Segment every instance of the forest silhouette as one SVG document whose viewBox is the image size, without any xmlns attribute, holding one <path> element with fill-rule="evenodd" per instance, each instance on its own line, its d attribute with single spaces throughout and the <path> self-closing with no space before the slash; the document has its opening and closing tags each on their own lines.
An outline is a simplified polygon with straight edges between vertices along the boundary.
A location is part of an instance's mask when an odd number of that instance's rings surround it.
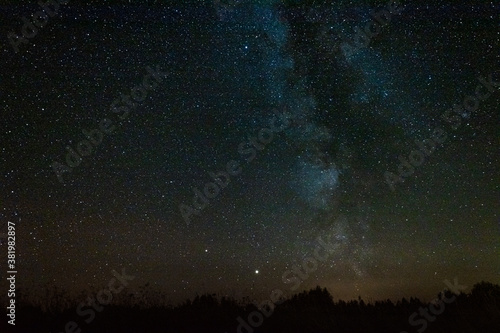
<svg viewBox="0 0 500 333">
<path fill-rule="evenodd" d="M 347 301 L 335 300 L 327 289 L 319 287 L 284 298 L 272 310 L 269 306 L 262 307 L 246 297 L 241 300 L 214 294 L 199 295 L 175 306 L 169 305 L 165 295 L 152 291 L 148 283 L 140 288 L 140 297 L 124 292 L 111 303 L 98 312 L 89 323 L 84 322 L 87 317 L 79 317 L 75 311 L 79 303 L 88 298 L 88 294 L 82 294 L 78 301 L 70 301 L 67 293 L 56 288 L 47 288 L 45 297 L 36 300 L 25 291 L 20 292 L 15 329 L 4 320 L 0 325 L 0 332 L 24 332 L 28 333 L 63 332 L 127 333 L 186 332 L 237 332 L 242 333 L 265 332 L 337 333 L 396 332 L 429 332 L 465 332 L 496 333 L 500 332 L 500 286 L 487 282 L 479 282 L 467 293 L 454 294 L 447 290 L 439 293 L 434 301 L 434 309 L 429 311 L 431 303 L 423 302 L 416 298 L 403 298 L 395 302 L 389 300 L 366 302 L 362 299 Z M 253 324 L 260 324 L 255 327 L 249 324 L 249 316 L 253 312 Z M 438 315 L 435 308 L 439 308 Z"/>
</svg>

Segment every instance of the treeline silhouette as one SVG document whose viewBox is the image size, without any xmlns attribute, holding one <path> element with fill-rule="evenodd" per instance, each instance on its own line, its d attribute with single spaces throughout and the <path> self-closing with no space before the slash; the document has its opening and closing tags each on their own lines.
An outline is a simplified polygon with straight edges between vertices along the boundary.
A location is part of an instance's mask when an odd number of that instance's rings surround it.
<svg viewBox="0 0 500 333">
<path fill-rule="evenodd" d="M 84 317 L 77 314 L 76 309 L 81 302 L 88 299 L 89 294 L 83 294 L 73 303 L 65 292 L 54 288 L 46 290 L 46 295 L 35 300 L 25 291 L 18 299 L 15 328 L 7 323 L 5 314 L 0 327 L 0 332 L 47 333 L 51 332 L 126 333 L 186 332 L 249 333 L 257 332 L 270 333 L 327 333 L 409 332 L 428 333 L 463 332 L 500 333 L 500 286 L 487 282 L 482 282 L 473 286 L 470 292 L 456 295 L 448 291 L 439 293 L 436 298 L 443 301 L 436 315 L 437 304 L 430 312 L 430 303 L 425 303 L 416 298 L 402 299 L 395 302 L 388 300 L 365 303 L 362 299 L 347 301 L 335 300 L 326 288 L 317 287 L 286 298 L 281 298 L 280 303 L 272 310 L 268 305 L 260 309 L 248 297 L 238 301 L 231 297 L 209 294 L 201 295 L 175 306 L 169 305 L 165 296 L 151 291 L 147 285 L 141 288 L 140 297 L 133 294 L 117 294 L 115 299 L 109 304 L 103 306 L 102 312 L 95 312 L 95 317 L 87 324 L 84 319 L 90 319 L 90 315 Z M 261 317 L 263 322 L 255 328 L 249 323 L 258 324 Z M 254 313 L 253 319 L 249 319 L 250 313 Z"/>
</svg>

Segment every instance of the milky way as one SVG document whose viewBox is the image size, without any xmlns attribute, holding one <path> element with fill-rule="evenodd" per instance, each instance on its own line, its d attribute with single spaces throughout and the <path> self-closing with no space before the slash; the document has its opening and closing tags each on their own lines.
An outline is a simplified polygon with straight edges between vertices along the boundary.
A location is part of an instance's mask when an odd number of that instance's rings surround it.
<svg viewBox="0 0 500 333">
<path fill-rule="evenodd" d="M 30 270 L 19 283 L 40 296 L 48 283 L 76 293 L 91 287 L 99 288 L 110 280 L 111 270 L 125 267 L 137 277 L 130 286 L 131 294 L 144 284 L 163 292 L 174 302 L 205 292 L 258 298 L 276 288 L 286 289 L 281 275 L 310 256 L 320 235 L 333 231 L 337 251 L 301 284 L 301 288 L 326 286 L 336 298 L 430 296 L 440 289 L 443 280 L 457 276 L 464 285 L 498 278 L 498 93 L 494 82 L 486 91 L 490 94 L 475 112 L 454 112 L 452 107 L 474 93 L 479 81 L 498 70 L 498 5 L 491 2 L 480 5 L 436 3 L 423 5 L 405 5 L 367 44 L 350 54 L 342 46 L 374 19 L 373 13 L 387 7 L 384 3 L 340 1 L 333 4 L 303 4 L 292 1 L 218 1 L 185 2 L 163 5 L 154 1 L 137 5 L 79 6 L 70 2 L 16 54 L 5 37 L 2 52 L 2 103 L 5 113 L 2 124 L 2 222 L 22 219 L 18 229 L 20 265 Z M 112 118 L 117 130 L 106 135 L 80 163 L 65 174 L 63 185 L 51 165 L 65 162 L 70 148 L 76 151 L 90 129 L 97 129 L 102 118 Z M 166 77 L 140 103 L 136 101 L 127 119 L 119 119 L 110 106 L 142 81 L 149 68 L 160 68 Z M 415 155 L 419 143 L 432 137 L 439 128 L 447 137 L 391 189 L 384 175 L 402 170 L 401 161 Z M 22 17 L 32 15 L 35 5 L 3 8 L 0 36 L 22 30 Z M 279 113 L 290 115 L 290 124 L 265 144 L 252 143 Z M 227 184 L 214 178 L 235 161 L 242 171 L 227 178 Z M 186 223 L 179 206 L 203 205 Z M 200 203 L 192 201 L 209 184 L 217 194 Z"/>
</svg>

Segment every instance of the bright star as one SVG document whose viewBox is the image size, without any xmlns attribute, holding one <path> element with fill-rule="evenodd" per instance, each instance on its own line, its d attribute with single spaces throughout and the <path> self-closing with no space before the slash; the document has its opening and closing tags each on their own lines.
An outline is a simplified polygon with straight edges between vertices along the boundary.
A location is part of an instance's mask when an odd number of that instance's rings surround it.
<svg viewBox="0 0 500 333">
<path fill-rule="evenodd" d="M 255 270 L 255 274 L 259 274 L 259 270 Z"/>
</svg>

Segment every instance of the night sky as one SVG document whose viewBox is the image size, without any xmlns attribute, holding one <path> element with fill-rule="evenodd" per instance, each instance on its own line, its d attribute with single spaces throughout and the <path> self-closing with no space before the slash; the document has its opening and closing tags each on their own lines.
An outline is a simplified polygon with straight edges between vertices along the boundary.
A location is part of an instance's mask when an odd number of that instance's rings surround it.
<svg viewBox="0 0 500 333">
<path fill-rule="evenodd" d="M 500 5 L 493 1 L 452 2 L 435 1 L 428 5 L 403 4 L 365 45 L 353 42 L 357 30 L 376 20 L 369 14 L 386 8 L 388 2 L 358 1 L 218 1 L 118 3 L 81 5 L 75 0 L 63 5 L 33 37 L 13 48 L 7 34 L 22 35 L 23 19 L 40 10 L 38 4 L 0 6 L 0 103 L 3 117 L 0 126 L 0 233 L 7 233 L 7 221 L 16 221 L 19 286 L 41 296 L 48 285 L 76 292 L 105 287 L 116 269 L 135 276 L 126 291 L 134 294 L 143 285 L 165 293 L 173 303 L 207 292 L 265 300 L 277 288 L 289 294 L 320 285 L 329 289 L 335 299 L 380 299 L 416 296 L 429 299 L 447 286 L 442 281 L 455 279 L 469 287 L 482 280 L 500 283 L 500 135 Z M 336 248 L 293 292 L 283 274 L 312 257 L 320 235 Z M 193 200 L 213 180 L 211 173 L 227 172 L 228 162 L 233 175 L 207 187 L 210 198 Z M 423 141 L 428 154 L 416 152 Z M 278 128 L 274 133 L 269 130 L 271 122 Z M 85 156 L 74 158 L 78 148 Z M 99 127 L 108 130 L 100 138 Z"/>
</svg>

